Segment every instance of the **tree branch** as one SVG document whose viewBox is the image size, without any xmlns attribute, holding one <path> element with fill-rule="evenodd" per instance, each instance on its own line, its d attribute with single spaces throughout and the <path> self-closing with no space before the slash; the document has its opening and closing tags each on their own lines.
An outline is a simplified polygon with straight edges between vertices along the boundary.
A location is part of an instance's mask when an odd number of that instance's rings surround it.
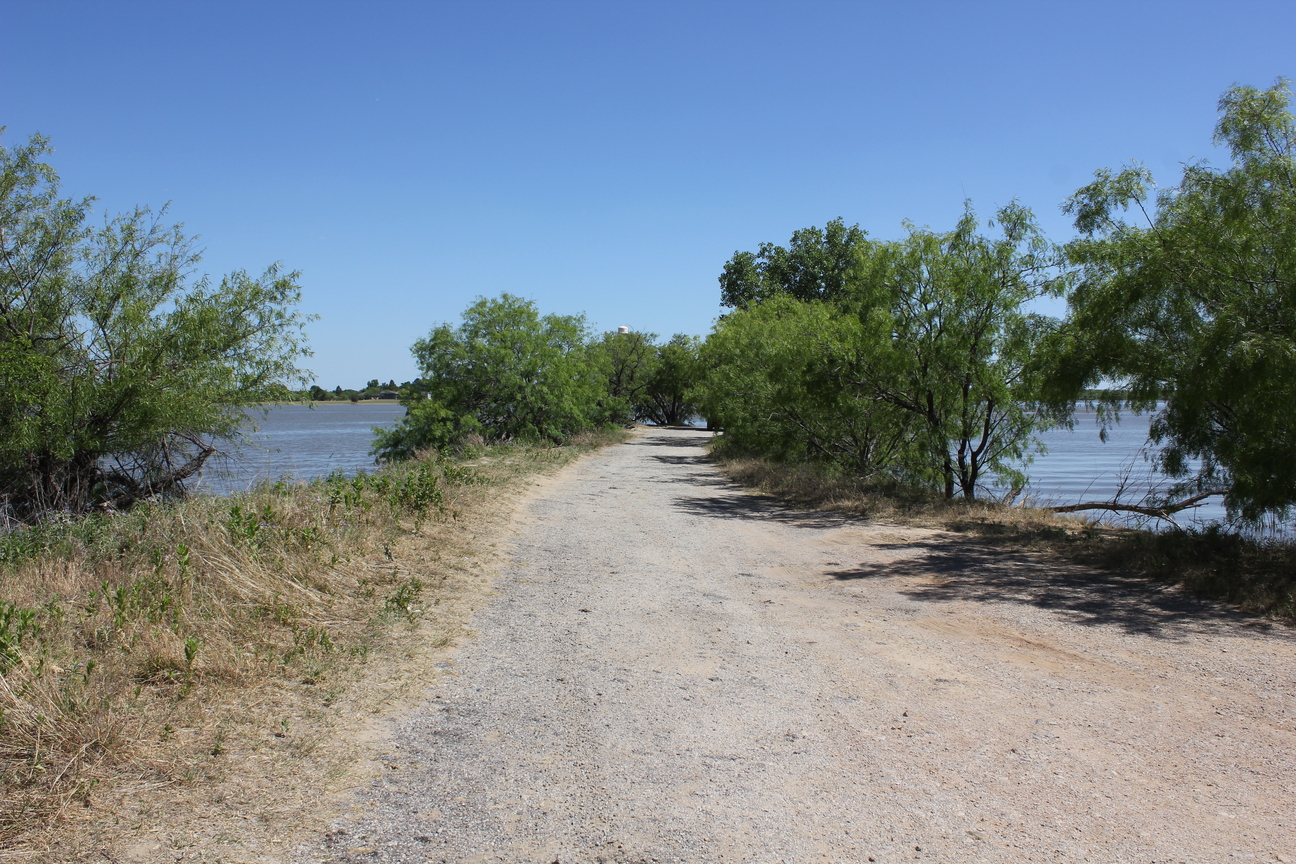
<svg viewBox="0 0 1296 864">
<path fill-rule="evenodd" d="M 1224 493 L 1221 491 L 1207 491 L 1177 502 L 1173 502 L 1158 506 L 1123 504 L 1118 501 L 1092 502 L 1047 507 L 1042 509 L 1056 513 L 1065 513 L 1092 510 L 1103 510 L 1136 514 L 1150 517 L 1167 519 L 1174 514 L 1186 509 L 1199 507 L 1206 498 Z"/>
</svg>

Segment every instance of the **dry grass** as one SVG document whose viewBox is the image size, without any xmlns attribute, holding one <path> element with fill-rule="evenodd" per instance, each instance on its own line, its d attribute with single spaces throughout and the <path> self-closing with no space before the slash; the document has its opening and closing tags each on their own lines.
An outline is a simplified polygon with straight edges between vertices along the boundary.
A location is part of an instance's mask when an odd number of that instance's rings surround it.
<svg viewBox="0 0 1296 864">
<path fill-rule="evenodd" d="M 981 541 L 1046 553 L 1179 586 L 1195 595 L 1228 602 L 1241 610 L 1296 624 L 1296 544 L 1274 540 L 1254 540 L 1215 530 L 1157 532 L 1110 526 L 1097 520 L 1064 516 L 1030 506 L 1008 506 L 994 502 L 963 503 L 893 486 L 879 486 L 848 477 L 832 477 L 810 464 L 777 464 L 759 458 L 717 459 L 718 467 L 735 482 L 804 508 L 841 512 L 869 520 L 941 528 L 977 536 Z"/>
<path fill-rule="evenodd" d="M 481 540 L 507 513 L 506 501 L 524 479 L 619 437 L 591 436 L 568 448 L 523 447 L 477 448 L 455 460 L 425 458 L 353 480 L 337 477 L 303 485 L 272 484 L 233 498 L 201 499 L 34 529 L 0 539 L 0 857 L 70 859 L 87 850 L 120 852 L 133 832 L 175 819 L 178 811 L 201 821 L 205 809 L 230 810 L 231 789 L 242 789 L 262 831 L 279 810 L 303 809 L 347 770 L 342 752 L 318 759 L 343 720 L 392 701 L 422 681 L 419 669 L 405 670 L 414 654 L 424 659 L 461 633 L 471 605 L 482 594 Z"/>
</svg>

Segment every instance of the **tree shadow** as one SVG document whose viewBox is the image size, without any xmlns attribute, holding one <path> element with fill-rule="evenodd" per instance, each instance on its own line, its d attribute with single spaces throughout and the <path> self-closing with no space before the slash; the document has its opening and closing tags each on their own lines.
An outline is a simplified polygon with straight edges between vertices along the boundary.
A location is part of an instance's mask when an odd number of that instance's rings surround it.
<svg viewBox="0 0 1296 864">
<path fill-rule="evenodd" d="M 1219 602 L 1193 597 L 1177 587 L 1082 563 L 1063 560 L 1027 550 L 1010 548 L 1011 538 L 980 540 L 950 531 L 900 542 L 874 542 L 870 548 L 906 553 L 904 558 L 883 564 L 864 564 L 827 573 L 839 582 L 885 578 L 917 578 L 930 583 L 901 589 L 901 594 L 914 600 L 934 604 L 962 601 L 1021 604 L 1049 611 L 1066 620 L 1084 626 L 1114 625 L 1132 633 L 1173 640 L 1194 633 L 1244 631 L 1296 640 L 1296 631 Z M 825 530 L 869 523 L 866 519 L 836 512 L 796 509 L 774 498 L 752 494 L 710 469 L 710 455 L 705 453 L 696 455 L 651 454 L 661 465 L 699 469 L 658 481 L 724 487 L 709 495 L 683 495 L 674 499 L 675 506 L 692 515 L 728 520 L 759 520 L 815 530 Z M 696 447 L 704 440 L 703 435 L 661 436 L 635 442 L 653 446 Z"/>
<path fill-rule="evenodd" d="M 694 515 L 724 519 L 744 519 L 774 521 L 784 524 L 818 530 L 832 529 L 852 524 L 856 521 L 842 514 L 825 511 L 796 510 L 779 503 L 774 499 L 753 495 L 736 488 L 730 481 L 720 479 L 711 485 L 727 487 L 729 491 L 711 496 L 680 496 L 675 499 L 675 506 L 687 513 Z"/>
<path fill-rule="evenodd" d="M 701 448 L 714 436 L 705 430 L 699 430 L 695 432 L 680 430 L 672 430 L 666 433 L 658 432 L 647 432 L 628 442 L 626 446 L 671 447 L 690 447 Z"/>
<path fill-rule="evenodd" d="M 900 594 L 924 603 L 967 601 L 1020 604 L 1050 611 L 1079 626 L 1115 625 L 1131 633 L 1170 639 L 1194 633 L 1236 628 L 1294 639 L 1296 634 L 1265 619 L 1243 613 L 1224 604 L 1193 597 L 1176 588 L 1128 575 L 1052 559 L 1024 551 L 1007 550 L 946 534 L 899 543 L 878 543 L 873 547 L 915 553 L 911 557 L 883 564 L 864 563 L 852 568 L 833 571 L 826 574 L 841 582 L 898 577 L 936 578 L 936 583 L 902 589 Z"/>
<path fill-rule="evenodd" d="M 649 482 L 723 487 L 731 485 L 730 481 L 719 475 L 710 467 L 710 458 L 705 455 L 680 456 L 651 454 L 650 458 L 662 464 L 677 469 L 686 469 L 691 468 L 695 470 L 677 470 L 663 477 L 653 478 Z"/>
</svg>

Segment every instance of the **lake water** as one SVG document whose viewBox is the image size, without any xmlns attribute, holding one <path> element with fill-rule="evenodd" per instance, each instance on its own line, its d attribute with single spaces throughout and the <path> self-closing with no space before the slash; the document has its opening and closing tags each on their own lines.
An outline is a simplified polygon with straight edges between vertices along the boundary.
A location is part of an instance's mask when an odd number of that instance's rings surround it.
<svg viewBox="0 0 1296 864">
<path fill-rule="evenodd" d="M 1027 470 L 1031 482 L 1024 494 L 1042 505 L 1111 500 L 1117 493 L 1122 475 L 1128 476 L 1127 490 L 1122 497 L 1123 503 L 1138 504 L 1150 488 L 1165 489 L 1169 484 L 1165 478 L 1153 472 L 1151 462 L 1145 459 L 1151 415 L 1121 412 L 1121 422 L 1109 429 L 1106 443 L 1100 439 L 1096 410 L 1081 407 L 1077 409 L 1074 430 L 1058 429 L 1043 433 L 1040 437 L 1048 452 L 1037 456 Z M 1201 507 L 1174 515 L 1180 525 L 1199 525 L 1225 519 L 1225 512 L 1219 498 L 1211 498 Z M 1098 516 L 1108 521 L 1125 522 L 1129 520 L 1099 511 L 1087 511 L 1079 515 Z"/>
<path fill-rule="evenodd" d="M 374 438 L 373 427 L 389 428 L 405 415 L 405 408 L 395 401 L 365 401 L 357 403 L 348 402 L 282 405 L 271 407 L 263 418 L 259 412 L 251 412 L 251 422 L 260 427 L 231 458 L 214 460 L 203 471 L 196 489 L 211 494 L 227 494 L 248 489 L 262 480 L 278 480 L 286 475 L 299 480 L 315 479 L 337 470 L 349 475 L 376 467 L 370 452 Z"/>
<path fill-rule="evenodd" d="M 259 429 L 235 457 L 210 465 L 204 472 L 197 489 L 216 495 L 244 490 L 259 482 L 288 476 L 301 480 L 324 476 L 338 469 L 348 475 L 375 468 L 371 453 L 374 427 L 388 428 L 404 416 L 405 408 L 394 401 L 273 406 L 265 417 L 253 416 Z M 1041 436 L 1048 450 L 1027 469 L 1032 482 L 1024 494 L 1040 504 L 1060 504 L 1109 499 L 1115 494 L 1122 471 L 1130 471 L 1130 490 L 1125 499 L 1136 504 L 1150 485 L 1158 481 L 1143 458 L 1150 417 L 1124 412 L 1120 423 L 1110 430 L 1106 443 L 1100 440 L 1095 411 L 1078 409 L 1074 430 L 1053 430 Z M 1206 505 L 1176 518 L 1183 524 L 1222 520 L 1225 512 L 1216 499 Z"/>
</svg>

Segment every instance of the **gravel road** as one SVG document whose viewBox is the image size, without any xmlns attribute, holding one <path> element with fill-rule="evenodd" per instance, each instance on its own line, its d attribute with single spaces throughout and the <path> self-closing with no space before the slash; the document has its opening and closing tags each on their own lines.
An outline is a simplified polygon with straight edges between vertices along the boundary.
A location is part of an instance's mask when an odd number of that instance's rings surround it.
<svg viewBox="0 0 1296 864">
<path fill-rule="evenodd" d="M 649 430 L 626 444 L 591 455 L 535 488 L 522 508 L 490 602 L 473 621 L 476 635 L 461 648 L 420 709 L 394 721 L 383 752 L 384 775 L 341 806 L 331 831 L 296 852 L 299 861 L 380 862 L 896 862 L 901 861 L 1216 862 L 1237 859 L 1296 862 L 1296 644 L 1291 632 L 1147 585 L 971 543 L 956 535 L 793 512 L 728 485 L 704 460 L 704 431 Z"/>
</svg>

